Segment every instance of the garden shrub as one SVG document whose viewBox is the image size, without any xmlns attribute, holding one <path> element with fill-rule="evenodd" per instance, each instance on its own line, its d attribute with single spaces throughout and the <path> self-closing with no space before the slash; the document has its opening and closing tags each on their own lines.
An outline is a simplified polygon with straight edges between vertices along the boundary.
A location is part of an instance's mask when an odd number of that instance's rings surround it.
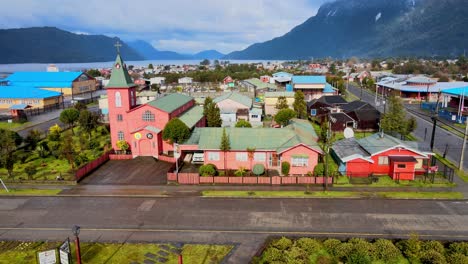
<svg viewBox="0 0 468 264">
<path fill-rule="evenodd" d="M 361 238 L 353 238 L 347 241 L 353 245 L 353 252 L 360 253 L 358 254 L 366 255 L 372 257 L 374 252 L 375 252 L 375 246 L 371 243 Z"/>
<path fill-rule="evenodd" d="M 458 253 L 462 254 L 466 256 L 468 256 L 468 242 L 453 242 L 455 243 L 451 243 L 449 247 L 449 252 L 454 253 Z"/>
<path fill-rule="evenodd" d="M 371 258 L 369 255 L 362 252 L 355 251 L 346 256 L 346 263 L 349 264 L 371 264 L 372 262 Z"/>
<path fill-rule="evenodd" d="M 263 175 L 265 171 L 265 169 L 264 165 L 260 164 L 255 164 L 253 167 L 252 171 L 253 173 L 254 174 L 258 176 Z"/>
<path fill-rule="evenodd" d="M 342 244 L 342 243 L 340 240 L 336 239 L 328 239 L 324 241 L 323 244 L 326 250 L 332 255 L 336 257 L 337 250 L 338 246 Z"/>
<path fill-rule="evenodd" d="M 241 177 L 245 176 L 247 172 L 245 168 L 243 167 L 239 167 L 238 170 L 235 171 L 234 175 L 240 177 Z"/>
<path fill-rule="evenodd" d="M 346 260 L 346 259 L 352 252 L 354 248 L 354 245 L 350 243 L 342 243 L 336 247 L 334 256 L 341 260 Z"/>
<path fill-rule="evenodd" d="M 331 257 L 330 256 L 320 255 L 322 256 L 318 256 L 316 260 L 316 264 L 333 264 L 337 263 L 337 261 Z"/>
<path fill-rule="evenodd" d="M 294 246 L 293 245 L 290 249 L 285 252 L 285 257 L 286 263 L 306 263 L 308 256 L 306 252 L 301 248 Z"/>
<path fill-rule="evenodd" d="M 387 263 L 397 262 L 399 258 L 403 257 L 402 256 L 400 250 L 394 245 L 392 241 L 385 239 L 377 239 L 374 243 L 374 253 L 373 255 L 376 260 L 381 260 Z"/>
<path fill-rule="evenodd" d="M 267 263 L 282 262 L 283 260 L 284 255 L 282 251 L 274 247 L 268 247 L 270 248 L 266 249 L 264 253 L 263 252 L 264 259 Z"/>
<path fill-rule="evenodd" d="M 31 180 L 33 175 L 37 173 L 37 170 L 35 165 L 33 164 L 28 164 L 24 169 L 24 170 L 27 174 L 28 175 L 28 179 L 30 179 Z"/>
<path fill-rule="evenodd" d="M 468 256 L 463 255 L 465 254 L 457 253 L 452 253 L 447 256 L 447 262 L 451 264 L 464 264 L 468 263 Z"/>
<path fill-rule="evenodd" d="M 212 164 L 205 164 L 207 165 L 202 165 L 199 169 L 199 174 L 202 176 L 215 176 L 217 171 L 216 166 Z"/>
<path fill-rule="evenodd" d="M 425 252 L 426 251 L 433 250 L 441 254 L 443 254 L 445 253 L 445 249 L 443 245 L 438 241 L 424 241 L 421 246 L 422 250 L 421 254 L 424 254 Z"/>
<path fill-rule="evenodd" d="M 286 161 L 285 161 L 281 163 L 281 171 L 283 175 L 289 175 L 290 169 L 290 163 Z"/>
<path fill-rule="evenodd" d="M 430 250 L 426 251 L 421 254 L 420 261 L 423 264 L 447 264 L 447 262 L 444 256 L 440 253 L 434 250 Z"/>
<path fill-rule="evenodd" d="M 296 240 L 294 244 L 298 247 L 302 249 L 308 253 L 310 255 L 322 249 L 322 245 L 321 244 L 318 240 L 309 238 L 301 238 L 297 240 Z"/>
<path fill-rule="evenodd" d="M 314 171 L 314 175 L 317 176 L 323 176 L 325 172 L 325 167 L 324 163 L 319 163 L 315 166 Z"/>
<path fill-rule="evenodd" d="M 397 247 L 399 248 L 406 258 L 407 258 L 412 262 L 416 262 L 419 258 L 419 254 L 421 250 L 421 242 L 416 234 L 411 234 L 409 239 L 400 241 L 397 243 Z"/>
<path fill-rule="evenodd" d="M 286 250 L 290 248 L 293 244 L 293 242 L 289 239 L 285 237 L 281 237 L 283 238 L 277 240 L 272 243 L 272 246 L 280 250 Z"/>
</svg>

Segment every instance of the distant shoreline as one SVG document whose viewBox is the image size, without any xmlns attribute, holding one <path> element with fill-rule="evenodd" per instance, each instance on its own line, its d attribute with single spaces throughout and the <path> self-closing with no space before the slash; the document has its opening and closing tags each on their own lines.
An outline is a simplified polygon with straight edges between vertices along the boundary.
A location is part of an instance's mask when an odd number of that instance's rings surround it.
<svg viewBox="0 0 468 264">
<path fill-rule="evenodd" d="M 30 63 L 8 64 L 0 64 L 0 73 L 10 73 L 20 71 L 46 71 L 48 66 L 51 64 L 55 64 L 58 67 L 60 71 L 79 71 L 84 69 L 99 68 L 111 68 L 114 61 L 109 61 L 107 62 L 100 62 L 78 63 Z M 148 66 L 150 63 L 154 65 L 199 65 L 202 60 L 145 60 L 143 61 L 126 61 L 126 65 L 143 66 Z M 268 62 L 272 63 L 277 62 L 283 62 L 287 60 L 218 60 L 221 61 L 228 61 L 235 64 L 248 63 L 262 63 L 264 64 Z"/>
</svg>

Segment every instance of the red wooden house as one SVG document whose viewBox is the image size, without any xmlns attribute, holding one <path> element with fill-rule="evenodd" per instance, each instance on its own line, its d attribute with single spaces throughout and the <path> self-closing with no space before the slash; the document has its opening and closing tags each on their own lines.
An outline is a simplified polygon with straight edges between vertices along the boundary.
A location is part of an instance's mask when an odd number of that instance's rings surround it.
<svg viewBox="0 0 468 264">
<path fill-rule="evenodd" d="M 403 141 L 382 133 L 377 133 L 368 137 L 360 139 L 351 138 L 338 141 L 332 146 L 332 155 L 339 164 L 339 170 L 342 174 L 354 177 L 367 177 L 371 175 L 388 175 L 395 180 L 414 180 L 415 175 L 424 173 L 428 168 L 428 162 L 433 154 L 428 147 L 416 142 Z"/>
</svg>

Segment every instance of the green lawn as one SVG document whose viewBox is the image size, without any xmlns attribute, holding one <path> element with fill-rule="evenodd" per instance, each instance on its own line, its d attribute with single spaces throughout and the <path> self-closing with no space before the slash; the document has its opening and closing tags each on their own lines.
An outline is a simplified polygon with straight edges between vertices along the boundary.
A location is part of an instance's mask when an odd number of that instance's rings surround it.
<svg viewBox="0 0 468 264">
<path fill-rule="evenodd" d="M 173 246 L 168 244 L 169 250 L 161 248 L 162 244 L 131 244 L 127 243 L 123 244 L 107 243 L 81 243 L 82 262 L 90 264 L 115 263 L 128 263 L 135 262 L 142 263 L 146 259 L 150 259 L 144 255 L 150 253 L 158 256 L 158 252 L 162 250 L 167 254 L 167 263 L 178 263 L 178 255 L 172 252 Z M 58 246 L 62 243 L 54 242 L 32 242 L 0 241 L 0 264 L 21 263 L 35 263 L 36 256 L 35 255 L 37 251 L 50 249 Z M 229 245 L 193 245 L 187 244 L 182 247 L 182 252 L 184 263 L 220 263 L 228 253 L 232 250 L 233 246 Z M 74 245 L 72 243 L 72 258 L 75 259 Z M 156 262 L 158 260 L 152 259 Z"/>
<path fill-rule="evenodd" d="M 13 179 L 9 178 L 7 170 L 3 168 L 0 169 L 0 177 L 6 180 L 11 180 L 20 181 L 18 180 L 51 181 L 56 180 L 57 176 L 61 176 L 66 181 L 71 181 L 75 180 L 74 173 L 70 164 L 66 159 L 60 156 L 57 158 L 52 155 L 51 151 L 47 151 L 46 156 L 41 158 L 36 150 L 29 150 L 25 151 L 21 150 L 17 152 L 18 156 L 25 156 L 24 162 L 19 159 L 15 164 L 13 171 Z M 105 128 L 101 127 L 92 132 L 91 139 L 89 139 L 89 135 L 81 132 L 79 126 L 74 129 L 75 136 L 73 136 L 73 149 L 75 153 L 75 160 L 83 160 L 82 165 L 99 157 L 103 154 L 106 147 L 110 145 L 110 137 L 107 131 L 102 132 Z M 31 164 L 36 169 L 36 173 L 30 177 L 29 177 L 25 171 L 25 168 Z M 46 138 L 45 142 L 49 142 Z"/>
<path fill-rule="evenodd" d="M 436 153 L 435 156 L 437 159 L 445 165 L 455 170 L 455 172 L 464 182 L 468 182 L 468 173 L 464 171 L 458 169 L 458 167 L 451 162 L 445 158 L 443 158 L 440 154 Z"/>
<path fill-rule="evenodd" d="M 4 122 L 0 122 L 0 129 L 7 129 L 11 130 L 28 124 L 27 122 L 25 123 L 12 123 Z"/>
<path fill-rule="evenodd" d="M 370 184 L 351 184 L 349 178 L 345 176 L 339 176 L 335 185 L 335 186 L 340 187 L 377 187 L 375 188 L 382 187 L 423 187 L 427 188 L 436 187 L 455 187 L 456 185 L 455 183 L 451 183 L 445 180 L 445 179 L 441 182 L 430 183 L 428 179 L 426 182 L 418 179 L 413 181 L 400 181 L 399 183 L 393 180 L 388 176 L 379 176 L 378 181 Z M 439 177 L 441 180 L 443 178 Z"/>
<path fill-rule="evenodd" d="M 257 198 L 363 198 L 372 197 L 381 198 L 416 199 L 463 199 L 463 194 L 456 192 L 362 192 L 342 191 L 314 192 L 292 191 L 203 191 L 202 194 L 205 197 L 227 197 L 244 198 L 248 197 Z"/>
<path fill-rule="evenodd" d="M 56 195 L 63 190 L 60 189 L 9 189 L 9 192 L 8 192 L 0 186 L 0 196 L 49 196 Z"/>
</svg>

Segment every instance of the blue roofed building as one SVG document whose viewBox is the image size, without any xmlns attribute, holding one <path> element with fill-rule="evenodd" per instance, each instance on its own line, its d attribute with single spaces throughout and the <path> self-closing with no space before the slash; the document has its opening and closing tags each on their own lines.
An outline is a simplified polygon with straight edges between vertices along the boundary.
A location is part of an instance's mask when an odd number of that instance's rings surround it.
<svg viewBox="0 0 468 264">
<path fill-rule="evenodd" d="M 5 81 L 8 81 L 8 85 L 18 87 L 34 87 L 47 90 L 59 92 L 65 95 L 71 95 L 71 96 L 94 92 L 96 89 L 96 80 L 92 77 L 82 72 L 15 72 L 6 78 Z"/>
<path fill-rule="evenodd" d="M 16 109 L 20 108 L 24 109 L 32 107 L 35 108 L 59 107 L 62 102 L 62 94 L 59 92 L 42 89 L 34 87 L 26 86 L 0 86 L 0 109 Z"/>
<path fill-rule="evenodd" d="M 314 100 L 312 99 L 317 99 L 325 95 L 338 95 L 338 90 L 326 82 L 326 76 L 292 76 L 292 87 L 294 92 L 298 91 L 302 91 L 305 96 L 305 100 L 308 102 Z"/>
</svg>

